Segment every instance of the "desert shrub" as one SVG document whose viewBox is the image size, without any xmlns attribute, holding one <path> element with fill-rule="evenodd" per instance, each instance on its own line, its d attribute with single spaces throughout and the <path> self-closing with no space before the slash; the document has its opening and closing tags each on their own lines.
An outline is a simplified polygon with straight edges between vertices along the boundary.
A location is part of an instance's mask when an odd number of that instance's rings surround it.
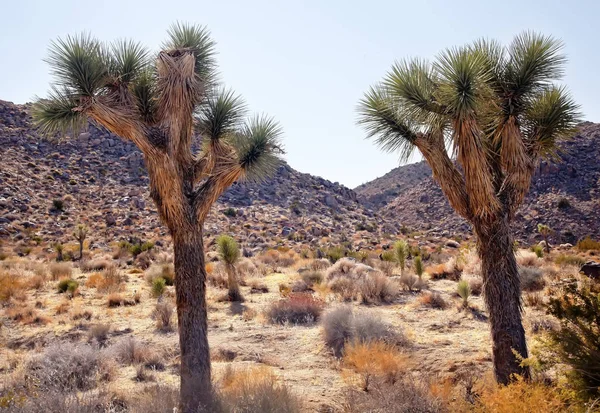
<svg viewBox="0 0 600 413">
<path fill-rule="evenodd" d="M 156 321 L 156 325 L 157 329 L 164 332 L 168 332 L 173 331 L 173 325 L 172 320 L 173 318 L 174 306 L 171 302 L 167 301 L 164 301 L 157 303 L 153 312 L 153 317 Z"/>
<path fill-rule="evenodd" d="M 47 324 L 51 322 L 50 318 L 43 315 L 39 315 L 36 310 L 26 305 L 24 306 L 12 306 L 7 309 L 6 314 L 9 318 L 20 323 L 29 325 L 34 324 L 39 325 L 43 325 Z"/>
<path fill-rule="evenodd" d="M 545 317 L 538 318 L 530 319 L 529 323 L 531 331 L 534 334 L 557 330 L 558 326 L 557 323 L 552 319 Z"/>
<path fill-rule="evenodd" d="M 237 263 L 236 265 L 236 269 L 238 273 L 240 276 L 249 275 L 254 275 L 258 273 L 258 269 L 252 260 L 248 258 L 240 258 Z"/>
<path fill-rule="evenodd" d="M 468 300 L 471 294 L 470 283 L 466 280 L 462 279 L 458 282 L 457 287 L 457 293 L 461 298 L 463 301 L 462 305 L 465 308 L 469 307 Z"/>
<path fill-rule="evenodd" d="M 307 285 L 311 286 L 315 284 L 319 284 L 323 283 L 324 277 L 323 273 L 314 271 L 307 271 L 300 274 L 302 279 Z"/>
<path fill-rule="evenodd" d="M 37 393 L 30 397 L 14 394 L 13 402 L 3 403 L 5 399 L 0 397 L 0 405 L 2 413 L 99 413 L 101 407 L 103 412 L 119 412 L 123 411 L 124 401 L 115 395 L 104 390 L 97 392 L 73 393 L 65 393 L 59 390 L 54 389 L 49 391 L 41 393 Z"/>
<path fill-rule="evenodd" d="M 391 303 L 398 295 L 399 291 L 399 287 L 397 283 L 380 273 L 374 272 L 366 274 L 356 282 L 356 290 L 359 292 L 362 303 L 366 304 L 375 303 Z"/>
<path fill-rule="evenodd" d="M 448 308 L 448 304 L 439 292 L 426 292 L 419 297 L 419 302 L 424 306 L 443 310 Z"/>
<path fill-rule="evenodd" d="M 349 342 L 344 348 L 343 363 L 344 367 L 351 369 L 362 377 L 364 390 L 368 392 L 369 381 L 373 376 L 383 378 L 386 382 L 391 382 L 395 381 L 397 377 L 407 366 L 407 356 L 399 352 L 397 347 L 382 341 L 375 340 L 366 342 L 354 341 Z"/>
<path fill-rule="evenodd" d="M 252 280 L 248 281 L 248 285 L 251 289 L 250 292 L 253 293 L 268 293 L 269 291 L 268 287 L 261 281 L 257 279 L 250 279 Z"/>
<path fill-rule="evenodd" d="M 108 307 L 130 306 L 134 306 L 140 302 L 140 297 L 137 292 L 132 298 L 126 298 L 121 294 L 116 292 L 114 293 L 110 293 L 107 297 L 107 303 Z"/>
<path fill-rule="evenodd" d="M 221 401 L 222 405 L 220 413 L 298 413 L 302 411 L 302 405 L 298 398 L 291 393 L 287 386 L 280 382 L 271 369 L 265 366 L 257 367 L 250 367 L 234 369 L 229 366 L 226 370 L 221 382 Z"/>
<path fill-rule="evenodd" d="M 100 271 L 104 270 L 114 265 L 109 259 L 102 258 L 98 259 L 89 260 L 81 262 L 80 267 L 83 272 Z"/>
<path fill-rule="evenodd" d="M 521 285 L 522 290 L 527 291 L 538 291 L 543 289 L 546 283 L 543 275 L 543 271 L 538 268 L 526 267 L 519 268 L 519 273 Z"/>
<path fill-rule="evenodd" d="M 290 323 L 293 324 L 299 324 L 312 323 L 318 319 L 324 307 L 324 302 L 314 298 L 311 293 L 291 293 L 288 297 L 272 304 L 267 311 L 266 315 L 268 320 L 273 323 L 280 324 Z"/>
<path fill-rule="evenodd" d="M 52 280 L 56 281 L 60 278 L 71 277 L 72 273 L 72 265 L 67 262 L 54 262 L 56 263 L 51 263 L 49 267 L 49 271 L 51 275 Z"/>
<path fill-rule="evenodd" d="M 323 316 L 321 323 L 324 340 L 327 347 L 331 349 L 336 357 L 342 357 L 345 345 L 349 342 L 367 343 L 374 341 L 380 341 L 391 345 L 400 346 L 404 346 L 408 345 L 408 341 L 402 332 L 396 330 L 389 324 L 381 319 L 377 314 L 367 311 L 354 312 L 351 306 L 347 305 L 343 305 L 328 311 Z"/>
<path fill-rule="evenodd" d="M 563 254 L 559 254 L 555 259 L 555 263 L 561 266 L 570 266 L 581 267 L 586 261 L 585 259 L 576 255 Z"/>
<path fill-rule="evenodd" d="M 427 285 L 427 283 L 416 275 L 407 273 L 403 273 L 399 279 L 400 283 L 406 290 L 411 291 L 419 291 Z"/>
<path fill-rule="evenodd" d="M 94 341 L 100 345 L 103 346 L 108 338 L 108 334 L 111 328 L 110 324 L 99 323 L 92 325 L 88 331 L 88 338 L 90 341 Z"/>
<path fill-rule="evenodd" d="M 516 255 L 517 263 L 522 267 L 538 267 L 543 263 L 534 252 L 525 250 L 520 250 Z"/>
<path fill-rule="evenodd" d="M 55 211 L 64 211 L 65 205 L 65 204 L 63 199 L 56 199 L 52 200 L 52 209 Z"/>
<path fill-rule="evenodd" d="M 153 279 L 152 286 L 152 295 L 155 297 L 160 297 L 164 292 L 166 288 L 166 282 L 164 278 L 160 277 Z"/>
<path fill-rule="evenodd" d="M 128 337 L 122 339 L 107 349 L 107 353 L 116 361 L 124 365 L 140 364 L 151 365 L 160 365 L 163 363 L 157 353 L 147 344 L 141 342 L 133 337 Z"/>
<path fill-rule="evenodd" d="M 28 280 L 27 284 L 29 288 L 37 290 L 41 289 L 44 285 L 46 281 L 45 277 L 40 275 L 35 275 L 31 277 Z"/>
<path fill-rule="evenodd" d="M 237 215 L 237 211 L 233 208 L 230 207 L 226 209 L 223 212 L 224 215 L 230 217 L 236 217 Z"/>
<path fill-rule="evenodd" d="M 68 278 L 63 278 L 65 279 L 60 280 L 57 286 L 58 292 L 61 293 L 69 292 L 70 294 L 74 294 L 77 290 L 79 286 L 78 282 L 72 279 Z"/>
<path fill-rule="evenodd" d="M 542 245 L 537 244 L 532 246 L 531 247 L 531 251 L 534 252 L 538 259 L 539 258 L 543 258 L 544 254 L 544 249 Z"/>
<path fill-rule="evenodd" d="M 483 282 L 482 278 L 478 277 L 469 277 L 468 280 L 469 285 L 471 292 L 472 295 L 477 296 L 481 295 L 482 293 L 483 286 Z"/>
<path fill-rule="evenodd" d="M 389 381 L 384 378 L 372 378 L 367 385 L 368 392 L 353 388 L 347 389 L 345 400 L 343 404 L 343 412 L 348 413 L 377 412 L 386 413 L 441 413 L 447 411 L 443 399 L 433 394 L 427 384 L 418 381 L 407 375 L 399 378 L 392 382 Z"/>
<path fill-rule="evenodd" d="M 268 250 L 256 258 L 261 263 L 271 268 L 275 272 L 280 272 L 280 269 L 289 267 L 295 264 L 297 259 L 297 255 L 293 250 L 289 250 L 284 252 L 276 250 Z"/>
<path fill-rule="evenodd" d="M 26 363 L 25 370 L 28 377 L 33 380 L 37 387 L 45 391 L 49 390 L 70 391 L 76 390 L 83 391 L 95 388 L 97 384 L 97 377 L 101 368 L 101 356 L 98 351 L 86 344 L 63 342 L 50 345 L 40 354 L 34 357 Z"/>
<path fill-rule="evenodd" d="M 359 299 L 366 303 L 392 302 L 399 292 L 399 287 L 393 279 L 386 277 L 378 271 L 364 264 L 358 263 L 351 259 L 345 258 L 338 261 L 327 270 L 326 275 L 327 285 L 334 293 L 338 294 L 346 301 Z"/>
<path fill-rule="evenodd" d="M 308 264 L 308 268 L 313 271 L 322 271 L 327 269 L 331 264 L 329 260 L 325 259 L 314 259 Z"/>
<path fill-rule="evenodd" d="M 334 264 L 339 260 L 346 256 L 346 250 L 342 247 L 331 247 L 326 250 L 325 253 L 326 258 L 333 264 Z"/>
<path fill-rule="evenodd" d="M 547 310 L 549 314 L 557 318 L 560 324 L 560 329 L 550 331 L 546 347 L 555 355 L 551 358 L 572 367 L 566 372 L 570 385 L 596 399 L 600 394 L 600 321 L 600 296 L 597 292 L 592 290 L 590 285 L 578 285 L 575 281 L 566 285 L 549 299 Z"/>
<path fill-rule="evenodd" d="M 459 280 L 463 271 L 463 267 L 455 257 L 453 257 L 445 263 L 443 263 L 427 267 L 426 271 L 432 280 L 447 279 L 457 281 Z"/>
<path fill-rule="evenodd" d="M 393 275 L 393 272 L 396 266 L 395 262 L 384 260 L 382 261 L 376 261 L 376 268 L 382 272 L 384 274 L 389 277 Z"/>
<path fill-rule="evenodd" d="M 581 251 L 596 250 L 600 250 L 600 242 L 598 241 L 593 240 L 590 236 L 586 236 L 586 237 L 578 241 L 576 245 L 577 249 Z"/>
<path fill-rule="evenodd" d="M 529 382 L 522 379 L 519 379 L 514 382 L 506 386 L 497 385 L 493 383 L 486 384 L 479 392 L 479 396 L 470 410 L 477 413 L 486 413 L 490 412 L 501 413 L 542 412 L 564 412 L 569 411 L 560 393 L 559 389 L 545 385 L 538 382 Z"/>
<path fill-rule="evenodd" d="M 146 270 L 145 275 L 146 280 L 151 286 L 157 278 L 161 278 L 165 280 L 165 285 L 171 286 L 174 285 L 174 281 L 175 275 L 174 267 L 172 263 L 164 263 L 160 264 L 153 264 Z"/>
<path fill-rule="evenodd" d="M 22 278 L 15 274 L 11 272 L 5 271 L 0 270 L 0 303 L 6 302 L 20 294 L 24 291 L 25 285 Z"/>
<path fill-rule="evenodd" d="M 543 307 L 545 303 L 543 295 L 537 292 L 533 292 L 535 293 L 529 293 L 524 295 L 523 299 L 526 306 L 536 308 L 543 308 Z"/>
</svg>

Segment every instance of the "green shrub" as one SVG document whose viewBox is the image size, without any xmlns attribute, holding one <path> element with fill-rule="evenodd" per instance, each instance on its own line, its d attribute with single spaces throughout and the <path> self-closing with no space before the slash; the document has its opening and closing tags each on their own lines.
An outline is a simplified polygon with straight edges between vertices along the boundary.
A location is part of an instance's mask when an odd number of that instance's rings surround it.
<svg viewBox="0 0 600 413">
<path fill-rule="evenodd" d="M 340 247 L 333 247 L 326 250 L 325 255 L 330 261 L 330 262 L 335 263 L 346 255 L 346 251 L 344 248 Z"/>
<path fill-rule="evenodd" d="M 533 251 L 536 255 L 539 258 L 543 258 L 544 253 L 543 251 L 543 247 L 540 245 L 535 245 L 531 247 L 531 251 Z"/>
<path fill-rule="evenodd" d="M 61 280 L 60 280 L 57 287 L 59 292 L 59 293 L 63 293 L 68 292 L 72 294 L 77 290 L 79 286 L 78 282 L 72 279 L 66 278 Z"/>
<path fill-rule="evenodd" d="M 395 255 L 393 251 L 383 251 L 381 255 L 381 259 L 386 262 L 394 262 L 395 260 Z"/>
<path fill-rule="evenodd" d="M 52 202 L 52 209 L 56 211 L 64 211 L 64 201 L 61 199 L 54 199 Z"/>
<path fill-rule="evenodd" d="M 546 348 L 553 355 L 548 359 L 565 364 L 572 368 L 565 373 L 569 379 L 569 383 L 583 393 L 595 398 L 600 397 L 600 317 L 600 295 L 588 285 L 578 285 L 575 281 L 564 286 L 557 295 L 551 297 L 547 306 L 547 312 L 559 320 L 561 328 L 548 331 L 548 340 L 544 342 Z"/>
<path fill-rule="evenodd" d="M 557 206 L 560 209 L 567 209 L 571 207 L 571 205 L 568 199 L 563 197 L 558 201 Z"/>
<path fill-rule="evenodd" d="M 160 277 L 153 279 L 152 286 L 152 293 L 154 297 L 158 297 L 162 295 L 164 292 L 166 287 L 166 282 L 164 278 Z"/>
<path fill-rule="evenodd" d="M 230 217 L 236 217 L 237 215 L 237 211 L 233 208 L 230 207 L 230 208 L 225 209 L 223 212 L 224 215 Z"/>
</svg>

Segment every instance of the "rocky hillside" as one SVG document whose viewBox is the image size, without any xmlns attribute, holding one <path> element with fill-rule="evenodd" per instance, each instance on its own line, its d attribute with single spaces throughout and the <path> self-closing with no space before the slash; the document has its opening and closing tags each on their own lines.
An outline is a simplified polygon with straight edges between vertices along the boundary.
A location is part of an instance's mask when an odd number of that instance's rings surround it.
<svg viewBox="0 0 600 413">
<path fill-rule="evenodd" d="M 33 238 L 49 242 L 68 241 L 73 227 L 81 222 L 90 226 L 97 243 L 106 244 L 131 236 L 169 240 L 148 195 L 148 184 L 141 153 L 133 146 L 106 132 L 91 125 L 86 132 L 54 143 L 42 138 L 31 125 L 29 106 L 0 101 L 0 239 L 24 242 Z M 249 250 L 280 244 L 326 245 L 340 243 L 348 237 L 359 244 L 365 245 L 374 234 L 360 229 L 368 228 L 377 233 L 380 224 L 369 210 L 359 203 L 355 192 L 345 187 L 318 177 L 296 171 L 284 163 L 272 178 L 261 184 L 235 183 L 216 204 L 206 225 L 206 232 L 210 237 L 225 231 L 235 234 Z M 64 210 L 57 210 L 54 200 L 64 203 Z"/>
<path fill-rule="evenodd" d="M 545 223 L 555 230 L 554 242 L 576 242 L 578 238 L 588 235 L 600 238 L 600 125 L 588 122 L 581 125 L 579 133 L 570 140 L 561 143 L 561 162 L 542 162 L 535 175 L 530 192 L 516 217 L 514 229 L 519 239 L 530 242 L 536 239 L 535 229 L 538 223 Z M 416 164 L 398 167 L 385 175 L 355 189 L 361 202 L 375 208 L 385 221 L 397 221 L 412 229 L 429 230 L 432 234 L 448 232 L 468 233 L 470 229 L 465 221 L 455 214 L 431 176 L 431 171 L 423 161 Z"/>
</svg>

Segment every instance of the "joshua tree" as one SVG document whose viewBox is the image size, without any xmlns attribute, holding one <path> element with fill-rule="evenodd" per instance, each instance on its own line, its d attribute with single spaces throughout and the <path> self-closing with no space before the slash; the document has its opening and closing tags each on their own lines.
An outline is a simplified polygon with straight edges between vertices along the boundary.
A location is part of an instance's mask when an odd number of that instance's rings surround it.
<svg viewBox="0 0 600 413">
<path fill-rule="evenodd" d="M 206 28 L 176 23 L 171 28 L 160 52 L 152 56 L 140 45 L 132 41 L 120 41 L 107 46 L 88 35 L 71 36 L 52 42 L 48 60 L 55 79 L 49 98 L 37 101 L 33 114 L 39 128 L 45 133 L 76 132 L 90 120 L 126 140 L 133 142 L 143 154 L 150 181 L 150 194 L 173 239 L 176 297 L 181 357 L 180 371 L 181 377 L 180 407 L 183 412 L 196 411 L 200 404 L 208 405 L 212 402 L 210 360 L 207 336 L 207 313 L 205 298 L 206 273 L 203 246 L 203 224 L 212 205 L 231 184 L 241 178 L 259 178 L 275 169 L 283 152 L 280 145 L 281 130 L 277 123 L 266 117 L 255 117 L 245 122 L 246 110 L 242 99 L 216 83 L 214 45 Z M 201 145 L 192 145 L 197 137 Z"/>
<path fill-rule="evenodd" d="M 225 235 L 221 235 L 217 240 L 217 250 L 220 258 L 225 265 L 228 276 L 228 299 L 233 302 L 236 301 L 242 301 L 242 299 L 236 274 L 235 264 L 238 260 L 240 256 L 240 252 L 238 244 L 232 237 Z"/>
<path fill-rule="evenodd" d="M 396 260 L 400 266 L 402 275 L 405 269 L 406 259 L 408 255 L 408 244 L 403 240 L 398 240 L 394 245 L 394 255 Z"/>
<path fill-rule="evenodd" d="M 78 241 L 79 245 L 79 258 L 77 259 L 81 260 L 83 256 L 83 247 L 85 239 L 86 239 L 88 230 L 86 226 L 82 224 L 78 224 L 76 228 L 73 233 L 73 237 Z"/>
<path fill-rule="evenodd" d="M 550 252 L 549 236 L 552 234 L 552 229 L 547 225 L 543 225 L 545 224 L 538 223 L 537 227 L 538 233 L 540 233 L 544 239 L 545 247 L 545 252 L 548 253 Z"/>
<path fill-rule="evenodd" d="M 552 83 L 561 77 L 566 59 L 561 52 L 562 44 L 552 38 L 532 33 L 522 33 L 506 48 L 493 41 L 481 40 L 471 45 L 444 50 L 433 63 L 417 59 L 398 62 L 381 82 L 368 91 L 360 104 L 360 122 L 372 138 L 386 151 L 399 151 L 403 159 L 408 159 L 416 147 L 432 169 L 433 175 L 453 208 L 473 226 L 482 263 L 485 297 L 491 324 L 495 373 L 498 382 L 507 383 L 514 372 L 528 377 L 529 370 L 521 366 L 513 351 L 527 358 L 527 349 L 521 314 L 521 294 L 510 223 L 529 189 L 532 176 L 541 157 L 555 155 L 555 144 L 558 139 L 572 134 L 578 118 L 578 109 L 564 88 Z M 455 159 L 450 156 L 448 148 L 452 148 Z"/>
</svg>

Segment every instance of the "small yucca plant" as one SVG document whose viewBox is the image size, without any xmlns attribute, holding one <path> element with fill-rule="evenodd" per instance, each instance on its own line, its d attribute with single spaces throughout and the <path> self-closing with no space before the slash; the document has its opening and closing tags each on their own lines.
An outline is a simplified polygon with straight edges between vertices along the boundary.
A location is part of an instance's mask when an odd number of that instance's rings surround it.
<svg viewBox="0 0 600 413">
<path fill-rule="evenodd" d="M 408 244 L 403 240 L 398 240 L 394 245 L 394 253 L 395 259 L 398 263 L 401 269 L 401 273 L 403 273 L 405 268 L 407 255 L 408 255 Z"/>
<path fill-rule="evenodd" d="M 221 260 L 225 265 L 228 275 L 228 297 L 230 301 L 242 301 L 242 297 L 240 292 L 237 278 L 235 272 L 235 265 L 240 256 L 240 250 L 236 240 L 227 235 L 221 235 L 217 240 L 217 251 Z"/>
<path fill-rule="evenodd" d="M 414 269 L 415 273 L 418 275 L 419 279 L 422 279 L 422 274 L 423 276 L 424 269 L 421 257 L 420 256 L 416 256 L 413 261 Z"/>
<path fill-rule="evenodd" d="M 470 285 L 467 280 L 462 279 L 458 282 L 457 287 L 457 291 L 458 295 L 462 298 L 463 302 L 463 304 L 462 302 L 463 308 L 468 308 L 468 300 L 471 294 L 471 289 Z"/>
</svg>

